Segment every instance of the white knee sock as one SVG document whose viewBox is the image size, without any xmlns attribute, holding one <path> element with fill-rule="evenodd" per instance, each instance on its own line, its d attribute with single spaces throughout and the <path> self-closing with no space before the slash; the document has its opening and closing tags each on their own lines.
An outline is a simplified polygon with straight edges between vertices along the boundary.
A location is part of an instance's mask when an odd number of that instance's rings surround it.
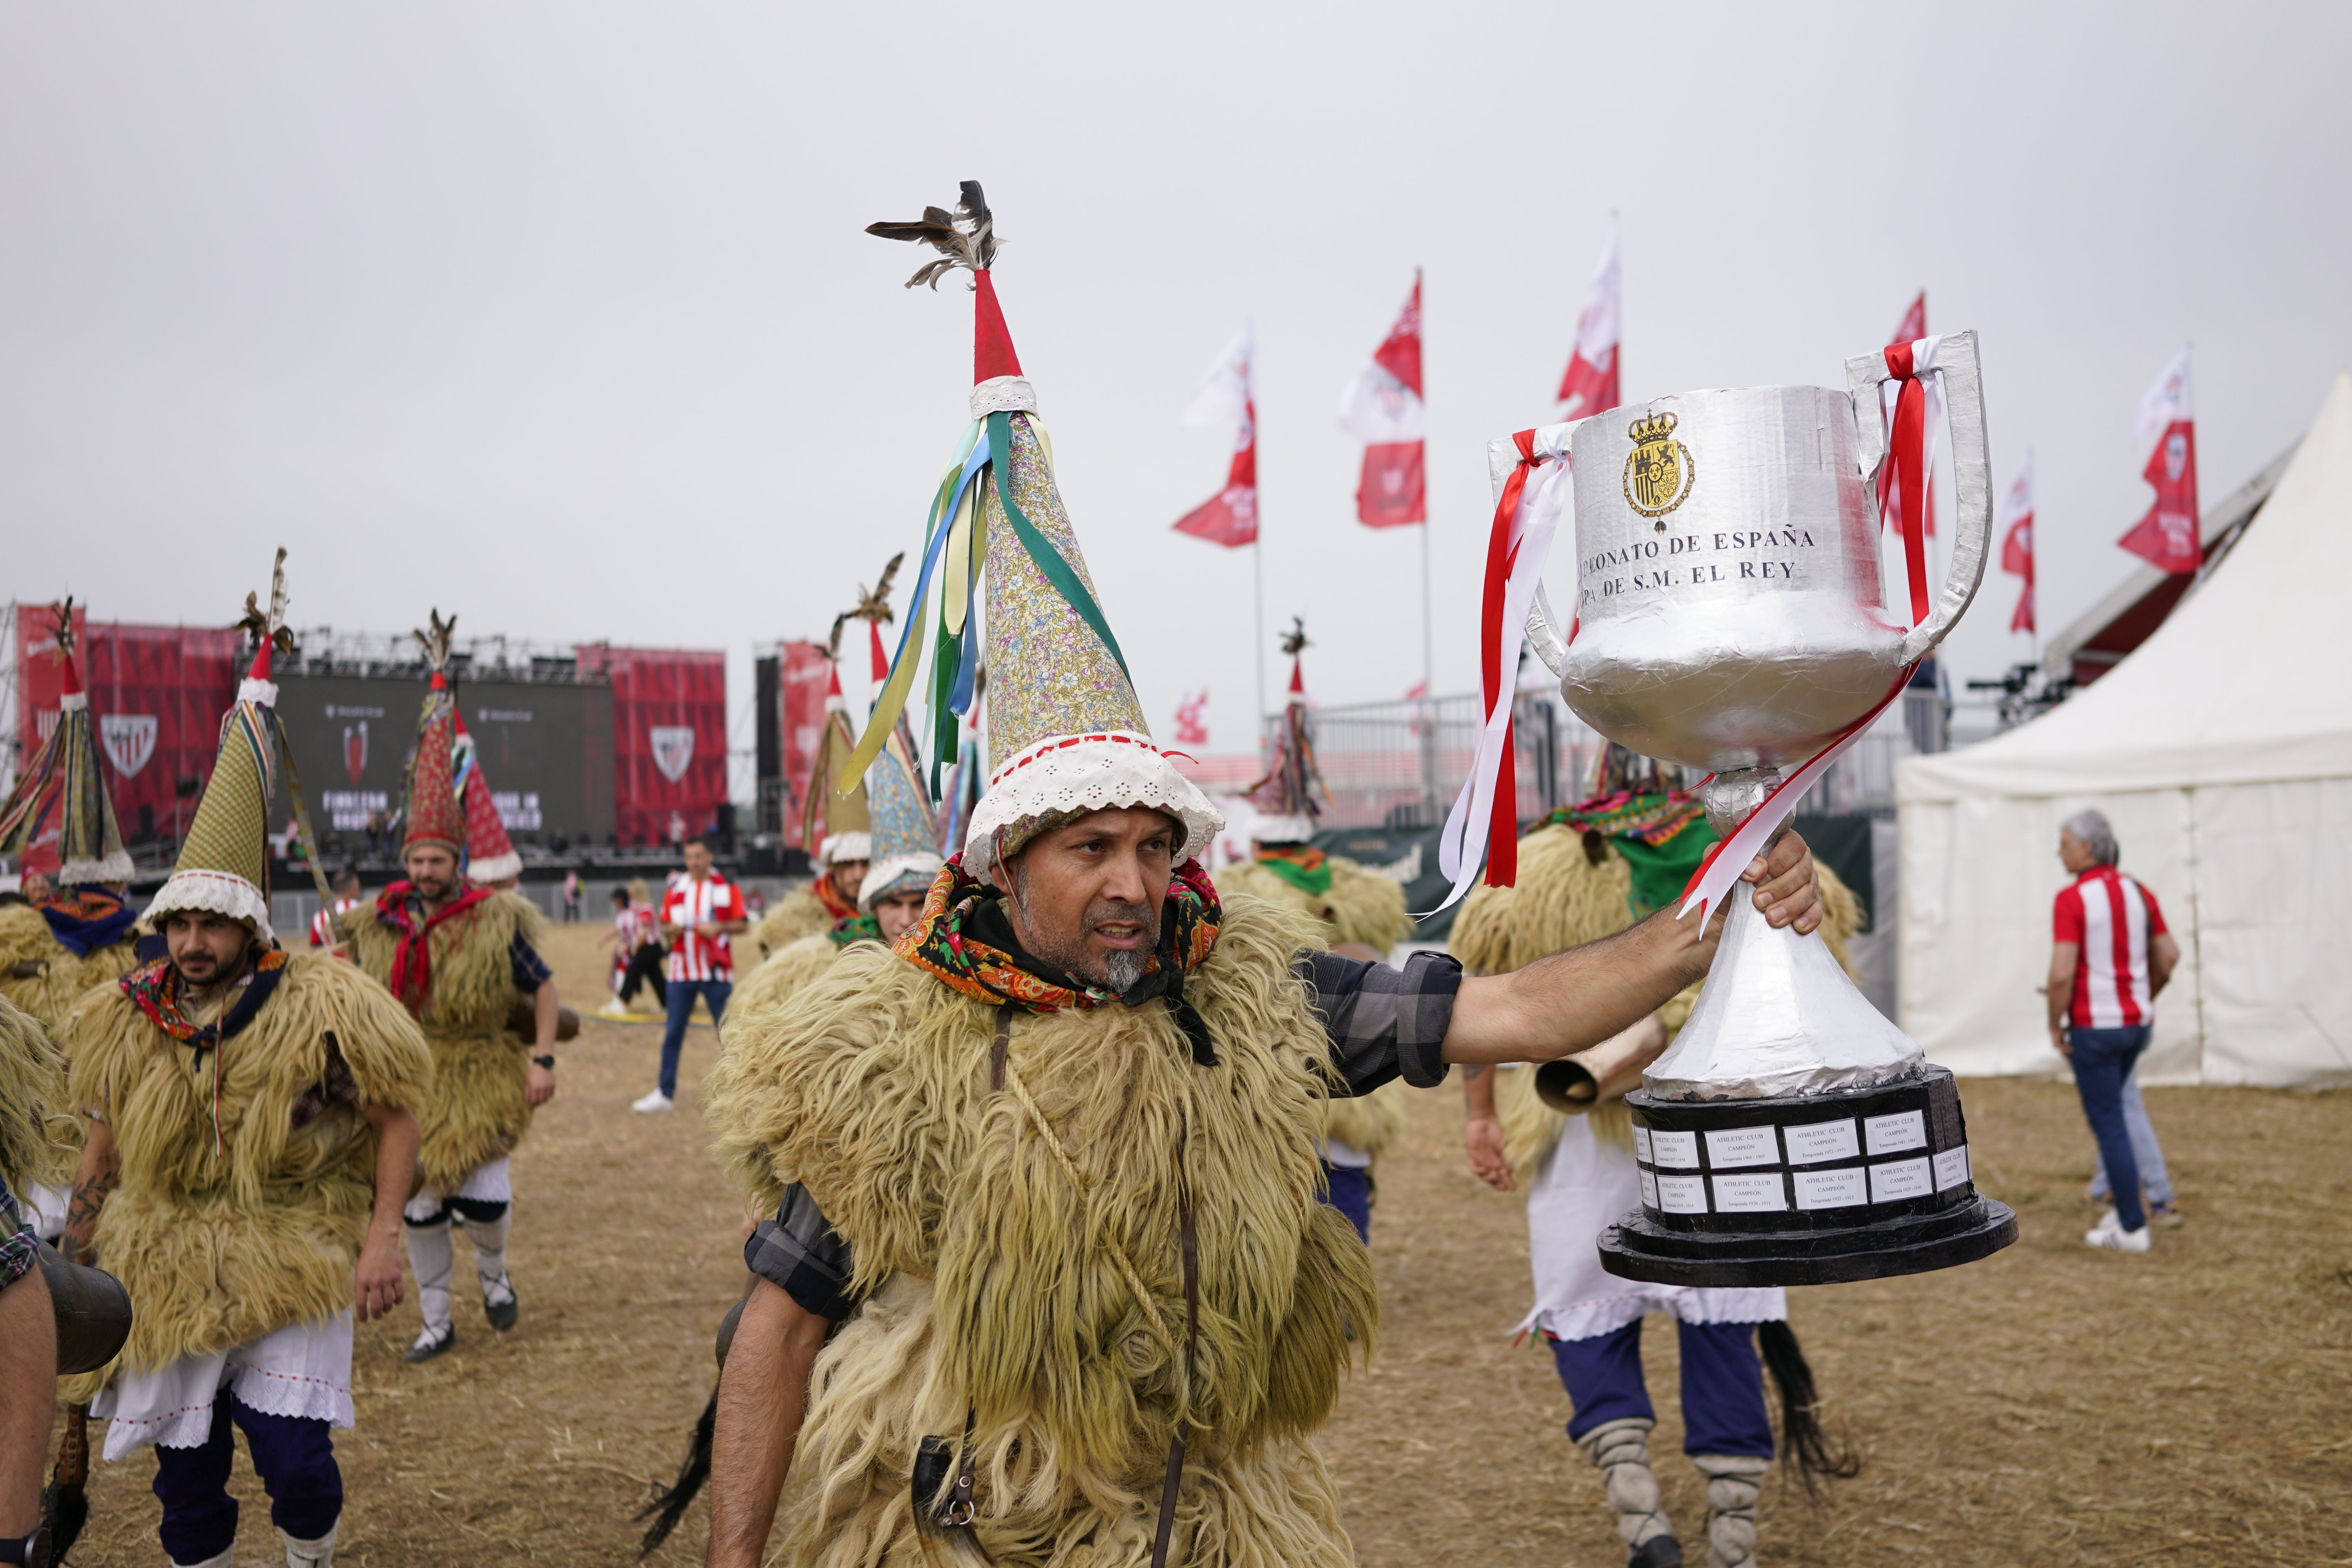
<svg viewBox="0 0 2352 1568">
<path fill-rule="evenodd" d="M 448 1329 L 452 1321 L 450 1288 L 454 1261 L 454 1249 L 449 1223 L 446 1218 L 431 1226 L 404 1225 L 405 1243 L 412 1271 L 417 1282 L 420 1309 L 426 1329 L 437 1334 Z"/>
<path fill-rule="evenodd" d="M 280 1534 L 285 1547 L 287 1568 L 331 1568 L 338 1531 L 331 1528 L 323 1537 L 309 1541 L 299 1540 L 280 1530 Z"/>
<path fill-rule="evenodd" d="M 1770 1467 L 1770 1460 L 1752 1456 L 1700 1456 L 1691 1458 L 1694 1465 L 1706 1479 L 1706 1494 L 1708 1506 L 1707 1535 L 1710 1568 L 1752 1568 L 1757 1533 L 1755 1511 L 1762 1478 Z"/>
<path fill-rule="evenodd" d="M 507 1277 L 506 1249 L 512 1212 L 510 1205 L 495 1221 L 485 1222 L 458 1216 L 457 1223 L 463 1226 L 474 1249 L 476 1266 L 485 1300 L 498 1304 L 512 1298 L 513 1292 Z"/>
<path fill-rule="evenodd" d="M 1672 1533 L 1645 1442 L 1654 1422 L 1641 1418 L 1625 1418 L 1602 1424 L 1576 1440 L 1602 1473 L 1608 1503 L 1616 1515 L 1621 1537 L 1628 1547 L 1636 1547 L 1654 1537 Z"/>
</svg>

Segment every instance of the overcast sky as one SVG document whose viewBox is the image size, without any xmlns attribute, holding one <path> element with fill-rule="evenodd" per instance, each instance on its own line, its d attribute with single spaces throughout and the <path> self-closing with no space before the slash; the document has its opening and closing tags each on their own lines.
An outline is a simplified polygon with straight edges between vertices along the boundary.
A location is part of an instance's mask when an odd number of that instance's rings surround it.
<svg viewBox="0 0 2352 1568">
<path fill-rule="evenodd" d="M 2352 9 L 2336 5 L 623 5 L 563 4 L 5 6 L 0 36 L 0 596 L 82 595 L 100 617 L 224 623 L 287 542 L 297 623 L 396 632 L 437 605 L 472 632 L 729 648 L 740 709 L 753 644 L 819 634 L 891 552 L 919 543 L 922 508 L 966 416 L 970 295 L 902 290 L 916 253 L 860 232 L 983 180 L 1006 241 L 996 278 L 1095 578 L 1161 731 L 1182 689 L 1208 688 L 1213 752 L 1244 748 L 1254 703 L 1248 559 L 1167 531 L 1221 484 L 1230 436 L 1178 425 L 1197 378 L 1244 319 L 1257 323 L 1267 620 L 1308 617 L 1311 685 L 1325 703 L 1397 697 L 1421 674 L 1417 540 L 1352 521 L 1357 448 L 1335 426 L 1336 403 L 1423 267 L 1438 689 L 1471 689 L 1488 437 L 1546 420 L 1611 209 L 1622 212 L 1626 398 L 1712 385 L 1841 382 L 1843 357 L 1880 344 L 1922 286 L 1934 329 L 1981 331 L 1996 485 L 2037 453 L 2044 628 L 2058 628 L 2133 567 L 2113 542 L 2147 505 L 2131 429 L 2138 395 L 2184 341 L 2196 344 L 2200 473 L 2210 502 L 2298 436 L 2352 347 Z M 1962 674 L 1990 674 L 2032 650 L 2006 631 L 2016 580 L 1993 574 L 1950 646 Z"/>
</svg>

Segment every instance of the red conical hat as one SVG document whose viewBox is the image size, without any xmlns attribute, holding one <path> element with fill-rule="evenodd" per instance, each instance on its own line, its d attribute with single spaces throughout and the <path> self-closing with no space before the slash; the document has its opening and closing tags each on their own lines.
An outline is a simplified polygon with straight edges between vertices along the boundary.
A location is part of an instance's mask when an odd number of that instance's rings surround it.
<svg viewBox="0 0 2352 1568">
<path fill-rule="evenodd" d="M 455 775 L 457 733 L 456 703 L 445 673 L 456 617 L 443 622 L 435 610 L 430 622 L 431 631 L 415 633 L 432 676 L 420 716 L 418 745 L 409 776 L 404 810 L 404 849 L 420 845 L 436 845 L 462 857 L 467 843 L 467 822 Z"/>
<path fill-rule="evenodd" d="M 459 752 L 463 758 L 462 803 L 467 833 L 467 875 L 473 880 L 484 883 L 501 883 L 520 877 L 523 864 L 497 810 L 478 749 L 465 727 L 461 712 L 455 715 L 456 732 L 460 741 Z"/>
</svg>

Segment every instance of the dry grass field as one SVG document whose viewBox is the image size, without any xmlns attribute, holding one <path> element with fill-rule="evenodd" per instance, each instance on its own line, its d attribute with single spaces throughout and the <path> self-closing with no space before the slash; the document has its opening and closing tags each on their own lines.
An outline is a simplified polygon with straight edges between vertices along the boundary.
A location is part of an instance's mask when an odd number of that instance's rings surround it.
<svg viewBox="0 0 2352 1568">
<path fill-rule="evenodd" d="M 2157 1089 L 2147 1095 L 2189 1217 L 2147 1258 L 2093 1253 L 2080 1245 L 2091 1144 L 2066 1086 L 1975 1080 L 1964 1085 L 1979 1184 L 2020 1212 L 2020 1244 L 1979 1266 L 1906 1279 L 1794 1292 L 1791 1314 L 1835 1411 L 1865 1454 L 1866 1469 L 1811 1507 L 1794 1489 L 1767 1489 L 1761 1560 L 1776 1566 L 2352 1563 L 2352 1096 Z M 711 1331 L 741 1286 L 738 1209 L 708 1157 L 694 1088 L 716 1047 L 707 1026 L 690 1036 L 677 1114 L 636 1117 L 627 1105 L 651 1084 L 658 1028 L 591 1022 L 565 1054 L 561 1089 L 518 1157 L 511 1263 L 523 1318 L 505 1337 L 484 1328 L 461 1246 L 457 1350 L 420 1369 L 399 1359 L 418 1324 L 413 1305 L 358 1333 L 356 1430 L 337 1436 L 348 1495 L 341 1561 L 362 1568 L 465 1563 L 621 1564 L 634 1560 L 632 1514 L 672 1468 L 712 1382 Z M 1623 1561 L 1592 1475 L 1561 1432 L 1569 1410 L 1546 1354 L 1506 1338 L 1528 1301 L 1523 1208 L 1472 1182 L 1459 1158 L 1459 1095 L 1417 1096 L 1405 1148 L 1384 1165 L 1373 1240 L 1385 1303 L 1378 1359 L 1347 1394 L 1325 1437 L 1365 1568 L 1444 1563 L 1615 1567 Z M 71 1559 L 80 1568 L 158 1564 L 151 1459 L 143 1454 L 94 1474 L 92 1527 Z M 1679 1450 L 1671 1331 L 1647 1334 L 1662 1479 L 1685 1546 L 1699 1541 L 1699 1492 Z M 553 943 L 564 994 L 593 1005 L 603 994 L 591 928 L 572 927 Z M 241 1564 L 280 1561 L 261 1491 L 240 1457 Z M 698 1562 L 707 1512 L 698 1505 L 658 1563 Z"/>
</svg>

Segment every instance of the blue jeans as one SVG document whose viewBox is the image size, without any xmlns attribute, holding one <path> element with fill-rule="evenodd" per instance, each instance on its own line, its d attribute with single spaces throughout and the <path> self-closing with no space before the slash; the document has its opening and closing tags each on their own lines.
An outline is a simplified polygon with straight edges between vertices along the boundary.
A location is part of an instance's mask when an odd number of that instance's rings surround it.
<svg viewBox="0 0 2352 1568">
<path fill-rule="evenodd" d="M 2110 1179 L 2117 1218 L 2124 1231 L 2137 1231 L 2147 1223 L 2141 1201 L 2141 1175 L 2125 1121 L 2122 1096 L 2134 1066 L 2149 1041 L 2149 1026 L 2109 1029 L 2070 1028 L 2068 1036 L 2074 1075 L 2084 1110 L 2098 1146 L 2102 1165 Z"/>
<path fill-rule="evenodd" d="M 1325 1161 L 1323 1167 L 1327 1186 L 1324 1200 L 1346 1216 L 1357 1229 L 1360 1238 L 1369 1241 L 1370 1181 L 1369 1168 L 1336 1166 Z"/>
<path fill-rule="evenodd" d="M 2158 1207 L 2168 1207 L 2175 1201 L 2164 1156 L 2144 1107 L 2136 1069 L 2126 1077 L 2122 1097 L 2122 1109 L 2128 1139 L 2139 1169 L 2142 1185 L 2147 1202 Z M 2096 1169 L 2088 1194 L 2095 1200 L 2108 1198 L 2113 1189 L 2102 1160 Z"/>
<path fill-rule="evenodd" d="M 1685 1454 L 1772 1457 L 1774 1447 L 1753 1323 L 1692 1323 L 1677 1321 Z M 1608 1333 L 1577 1341 L 1547 1338 L 1574 1411 L 1567 1431 L 1573 1440 L 1604 1423 L 1627 1418 L 1655 1419 L 1643 1376 L 1640 1350 L 1641 1319 Z"/>
<path fill-rule="evenodd" d="M 226 1385 L 215 1393 L 210 1433 L 204 1445 L 192 1448 L 155 1447 L 158 1469 L 152 1489 L 163 1504 L 160 1542 L 173 1562 L 198 1563 L 230 1549 L 236 1531 L 239 1506 L 226 1489 L 235 1453 L 230 1422 L 245 1431 L 254 1468 L 271 1500 L 270 1520 L 280 1530 L 298 1540 L 317 1540 L 334 1528 L 342 1508 L 342 1485 L 326 1420 L 266 1415 L 240 1404 Z"/>
<path fill-rule="evenodd" d="M 672 981 L 667 984 L 667 1022 L 660 1063 L 658 1086 L 664 1096 L 675 1099 L 678 1058 L 696 996 L 704 997 L 714 1028 L 719 1024 L 732 988 L 730 981 Z"/>
</svg>

